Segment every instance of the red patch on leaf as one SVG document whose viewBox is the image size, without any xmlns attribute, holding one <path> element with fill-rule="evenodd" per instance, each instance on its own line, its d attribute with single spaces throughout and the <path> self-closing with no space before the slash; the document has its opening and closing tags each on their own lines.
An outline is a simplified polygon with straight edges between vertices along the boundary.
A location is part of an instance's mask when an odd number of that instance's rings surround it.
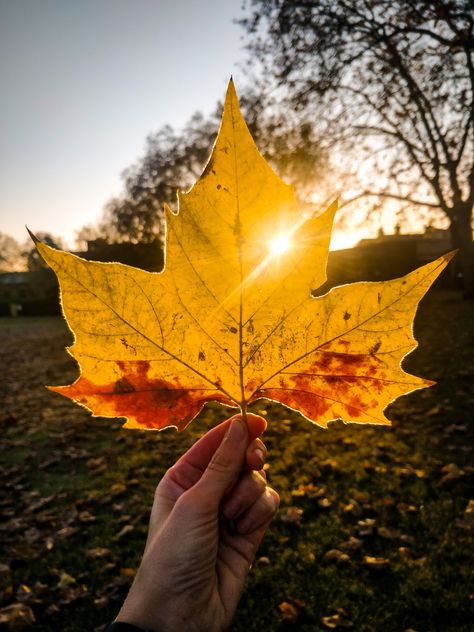
<svg viewBox="0 0 474 632">
<path fill-rule="evenodd" d="M 80 377 L 73 385 L 51 389 L 84 405 L 93 412 L 100 411 L 99 415 L 117 417 L 124 416 L 146 429 L 159 429 L 174 424 L 181 432 L 200 410 L 207 401 L 215 401 L 230 405 L 234 404 L 218 391 L 213 389 L 184 387 L 177 379 L 170 381 L 149 377 L 150 363 L 146 361 L 117 361 L 116 365 L 124 376 L 113 382 L 106 384 L 96 384 L 84 377 Z"/>
<path fill-rule="evenodd" d="M 329 420 L 328 411 L 332 418 L 361 419 L 365 413 L 378 407 L 376 399 L 364 398 L 364 392 L 377 394 L 383 391 L 385 374 L 380 367 L 382 362 L 373 354 L 351 354 L 346 351 L 326 351 L 322 349 L 313 354 L 313 363 L 306 368 L 297 365 L 300 371 L 288 372 L 278 376 L 278 386 L 274 385 L 257 390 L 253 399 L 264 397 L 279 401 L 291 408 L 299 410 L 307 417 L 317 419 L 325 416 Z M 349 342 L 341 339 L 342 347 L 349 349 Z M 364 391 L 359 394 L 354 393 L 355 387 Z"/>
</svg>

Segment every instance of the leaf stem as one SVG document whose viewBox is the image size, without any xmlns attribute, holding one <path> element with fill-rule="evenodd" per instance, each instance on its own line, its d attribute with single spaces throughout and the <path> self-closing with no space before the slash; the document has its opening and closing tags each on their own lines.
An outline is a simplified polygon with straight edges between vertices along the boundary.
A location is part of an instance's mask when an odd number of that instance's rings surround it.
<svg viewBox="0 0 474 632">
<path fill-rule="evenodd" d="M 244 400 L 244 401 L 239 404 L 242 419 L 247 425 L 247 401 Z"/>
</svg>

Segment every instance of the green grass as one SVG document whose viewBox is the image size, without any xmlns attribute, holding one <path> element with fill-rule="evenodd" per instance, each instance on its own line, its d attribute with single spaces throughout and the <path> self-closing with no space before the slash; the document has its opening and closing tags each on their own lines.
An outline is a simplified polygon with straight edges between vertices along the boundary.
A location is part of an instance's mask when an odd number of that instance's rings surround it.
<svg viewBox="0 0 474 632">
<path fill-rule="evenodd" d="M 472 412 L 474 401 L 474 323 L 472 303 L 463 302 L 457 293 L 433 293 L 422 305 L 415 325 L 421 347 L 405 362 L 410 372 L 439 381 L 436 386 L 400 399 L 388 410 L 394 426 L 381 428 L 334 423 L 326 432 L 280 406 L 259 402 L 253 409 L 266 415 L 269 425 L 265 438 L 269 451 L 268 478 L 283 498 L 280 513 L 267 534 L 253 568 L 233 626 L 236 632 L 270 630 L 328 630 L 322 620 L 342 608 L 356 631 L 469 632 L 473 622 L 472 525 L 463 513 L 472 495 Z M 183 434 L 131 432 L 120 429 L 120 421 L 92 419 L 87 412 L 45 389 L 43 385 L 67 383 L 77 375 L 74 363 L 63 351 L 71 339 L 60 319 L 0 319 L 0 351 L 3 365 L 0 462 L 3 485 L 0 491 L 2 561 L 11 568 L 1 574 L 0 608 L 16 601 L 23 584 L 31 590 L 25 602 L 34 610 L 37 631 L 98 629 L 114 617 L 130 582 L 130 572 L 139 564 L 155 485 L 164 472 L 207 428 L 225 418 L 225 409 L 211 405 Z M 325 561 L 324 554 L 348 541 L 351 536 L 363 541 L 344 564 Z M 383 557 L 390 561 L 386 570 L 373 570 L 364 565 L 364 556 Z M 447 464 L 455 464 L 462 474 L 443 484 Z M 110 550 L 104 558 L 91 558 L 86 552 L 99 546 Z M 359 535 L 364 526 L 364 521 L 375 520 L 372 534 Z M 293 607 L 288 621 L 279 607 L 284 601 Z M 117 537 L 125 525 L 131 526 L 128 536 Z"/>
</svg>

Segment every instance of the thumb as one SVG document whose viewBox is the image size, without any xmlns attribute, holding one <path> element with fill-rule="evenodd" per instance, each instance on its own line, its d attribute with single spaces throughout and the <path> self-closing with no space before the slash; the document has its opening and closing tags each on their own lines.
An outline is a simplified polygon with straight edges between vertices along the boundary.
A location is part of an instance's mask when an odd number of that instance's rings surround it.
<svg viewBox="0 0 474 632">
<path fill-rule="evenodd" d="M 242 470 L 249 441 L 249 437 L 247 425 L 239 415 L 233 419 L 222 441 L 214 454 L 207 467 L 196 486 L 205 496 L 212 505 L 218 506 L 225 493 L 237 480 Z"/>
</svg>

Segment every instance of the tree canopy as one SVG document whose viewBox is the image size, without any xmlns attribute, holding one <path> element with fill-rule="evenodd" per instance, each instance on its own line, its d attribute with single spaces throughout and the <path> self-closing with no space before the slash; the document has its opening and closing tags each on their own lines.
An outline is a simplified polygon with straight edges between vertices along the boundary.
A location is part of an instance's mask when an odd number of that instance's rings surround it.
<svg viewBox="0 0 474 632">
<path fill-rule="evenodd" d="M 0 272 L 6 272 L 23 271 L 25 264 L 20 244 L 12 237 L 4 233 L 0 232 Z"/>
<path fill-rule="evenodd" d="M 241 21 L 248 34 L 248 45 L 252 55 L 257 55 L 265 67 L 265 80 L 272 94 L 281 96 L 287 110 L 291 106 L 300 113 L 301 120 L 317 120 L 335 156 L 350 160 L 364 180 L 360 185 L 359 195 L 383 200 L 392 199 L 407 207 L 445 216 L 449 222 L 454 247 L 460 248 L 465 278 L 470 290 L 474 292 L 473 248 L 471 222 L 474 204 L 474 6 L 471 0 L 416 0 L 412 2 L 397 0 L 252 0 L 247 3 L 247 17 Z"/>
</svg>

